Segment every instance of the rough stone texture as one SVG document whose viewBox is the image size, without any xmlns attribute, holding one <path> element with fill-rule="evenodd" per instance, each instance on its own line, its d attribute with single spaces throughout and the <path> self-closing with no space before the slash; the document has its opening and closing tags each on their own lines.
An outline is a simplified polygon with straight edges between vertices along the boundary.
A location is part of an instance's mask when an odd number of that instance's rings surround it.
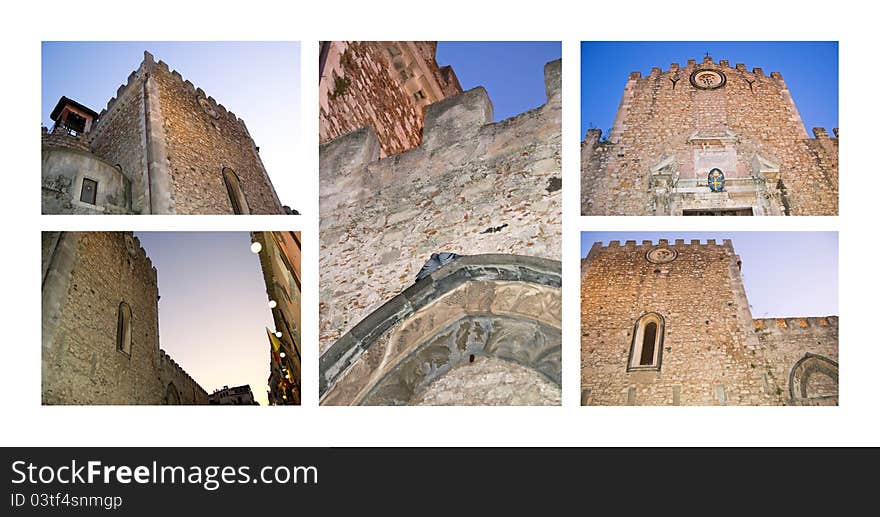
<svg viewBox="0 0 880 517">
<path fill-rule="evenodd" d="M 499 123 L 491 123 L 491 104 L 481 87 L 428 107 L 423 146 L 377 161 L 377 137 L 368 129 L 343 136 L 321 146 L 320 263 L 320 348 L 321 354 L 354 325 L 413 283 L 416 274 L 432 252 L 450 251 L 462 254 L 499 253 L 536 256 L 559 260 L 561 240 L 561 179 L 560 156 L 561 129 L 560 60 L 545 66 L 548 102 L 543 106 Z"/>
<path fill-rule="evenodd" d="M 625 88 L 615 123 L 607 140 L 602 140 L 601 130 L 589 130 L 581 147 L 582 189 L 582 214 L 587 215 L 681 215 L 686 210 L 705 210 L 714 211 L 748 209 L 755 215 L 838 215 L 838 141 L 836 128 L 832 139 L 823 128 L 814 129 L 815 138 L 809 138 L 787 87 L 780 74 L 775 72 L 768 77 L 758 68 L 749 73 L 742 64 L 731 67 L 724 59 L 717 64 L 707 57 L 701 64 L 691 61 L 682 69 L 675 63 L 665 72 L 656 67 L 647 78 L 635 71 L 631 74 Z M 718 89 L 706 90 L 694 87 L 688 79 L 695 70 L 716 70 L 726 75 L 726 84 Z M 715 166 L 723 170 L 726 178 L 725 192 L 711 193 L 707 183 L 708 171 Z"/>
<path fill-rule="evenodd" d="M 188 214 L 228 214 L 233 212 L 222 174 L 224 167 L 231 168 L 239 178 L 250 212 L 254 214 L 282 214 L 282 209 L 254 144 L 243 121 L 225 109 L 200 89 L 195 89 L 181 78 L 180 74 L 170 72 L 167 66 L 160 62 L 152 72 L 158 86 L 158 93 L 161 106 L 161 120 L 165 136 L 169 171 L 171 179 L 175 213 Z M 283 171 L 288 174 L 294 171 Z"/>
<path fill-rule="evenodd" d="M 129 180 L 118 168 L 88 152 L 71 147 L 44 147 L 41 152 L 42 168 L 42 214 L 124 214 L 130 212 L 131 202 L 131 185 Z M 96 204 L 85 203 L 80 200 L 84 178 L 97 181 Z"/>
<path fill-rule="evenodd" d="M 582 305 L 582 402 L 593 405 L 780 405 L 788 403 L 788 375 L 793 365 L 807 353 L 820 354 L 837 362 L 837 318 L 800 318 L 780 321 L 808 322 L 808 326 L 790 330 L 760 330 L 767 327 L 765 320 L 752 320 L 740 273 L 740 262 L 728 239 L 721 244 L 677 241 L 670 243 L 661 240 L 658 244 L 612 241 L 606 248 L 597 242 L 582 263 L 581 301 Z M 642 315 L 651 312 L 659 313 L 665 320 L 660 371 L 627 371 L 635 324 Z M 674 250 L 679 254 L 672 262 L 651 263 L 645 255 L 656 247 Z"/>
<path fill-rule="evenodd" d="M 145 58 L 100 114 L 92 129 L 81 138 L 87 138 L 90 152 L 103 161 L 118 167 L 130 183 L 130 206 L 126 206 L 124 213 L 147 214 L 229 214 L 233 212 L 223 175 L 224 168 L 232 169 L 239 179 L 246 204 L 252 214 L 282 214 L 283 210 L 244 122 L 161 61 L 155 62 L 152 55 L 145 52 Z M 81 145 L 44 131 L 43 148 L 75 148 L 84 152 Z M 43 207 L 44 213 L 84 213 L 73 203 L 54 201 Z M 109 201 L 90 213 L 121 213 Z M 50 163 L 44 162 L 43 179 L 61 176 Z M 78 191 L 68 194 L 78 199 Z M 104 186 L 99 182 L 99 196 Z"/>
<path fill-rule="evenodd" d="M 488 405 L 501 406 L 524 405 L 561 405 L 561 391 L 560 386 L 549 381 L 537 372 L 514 363 L 498 359 L 481 357 L 472 363 L 464 363 L 454 368 L 438 379 L 424 392 L 414 400 L 413 405 Z"/>
<path fill-rule="evenodd" d="M 461 92 L 461 88 L 451 67 L 439 67 L 435 61 L 436 42 L 325 42 L 322 51 L 322 63 L 319 91 L 320 114 L 319 123 L 320 144 L 327 143 L 335 138 L 363 127 L 373 127 L 380 143 L 382 157 L 401 153 L 419 145 L 421 140 L 425 106 Z"/>
<path fill-rule="evenodd" d="M 181 403 L 207 403 L 207 394 L 159 349 L 158 322 L 158 293 L 156 271 L 137 239 L 128 232 L 44 232 L 42 236 L 43 268 L 42 295 L 42 404 L 166 404 L 166 388 L 170 382 L 176 383 Z M 131 307 L 131 354 L 117 350 L 118 308 L 123 301 Z"/>
<path fill-rule="evenodd" d="M 754 330 L 762 349 L 767 365 L 772 371 L 771 378 L 784 380 L 786 384 L 779 384 L 786 397 L 790 397 L 790 388 L 788 384 L 792 368 L 807 352 L 838 362 L 838 317 L 828 317 L 754 319 Z M 833 404 L 837 404 L 837 378 L 832 381 L 828 376 L 823 375 L 816 377 L 820 384 L 809 390 L 811 395 L 833 397 Z"/>
</svg>

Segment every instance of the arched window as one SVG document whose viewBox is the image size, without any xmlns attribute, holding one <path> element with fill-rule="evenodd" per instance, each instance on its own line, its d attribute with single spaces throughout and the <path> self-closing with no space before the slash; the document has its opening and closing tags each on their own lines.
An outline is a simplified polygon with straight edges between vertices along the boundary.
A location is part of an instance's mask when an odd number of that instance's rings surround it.
<svg viewBox="0 0 880 517">
<path fill-rule="evenodd" d="M 240 180 L 233 170 L 227 167 L 223 167 L 223 178 L 234 214 L 249 214 L 249 209 L 246 202 L 245 197 L 241 188 Z"/>
<path fill-rule="evenodd" d="M 627 371 L 653 370 L 659 372 L 662 358 L 662 348 L 664 332 L 664 320 L 662 316 L 656 313 L 648 313 L 641 316 L 634 326 L 633 336 L 630 351 Z"/>
<path fill-rule="evenodd" d="M 165 405 L 180 405 L 181 403 L 180 396 L 178 391 L 173 383 L 169 383 L 166 389 L 165 397 L 163 401 Z"/>
<path fill-rule="evenodd" d="M 127 303 L 121 302 L 118 307 L 117 330 L 117 350 L 129 356 L 131 355 L 131 346 L 132 336 L 131 321 L 132 315 L 130 307 Z"/>
</svg>

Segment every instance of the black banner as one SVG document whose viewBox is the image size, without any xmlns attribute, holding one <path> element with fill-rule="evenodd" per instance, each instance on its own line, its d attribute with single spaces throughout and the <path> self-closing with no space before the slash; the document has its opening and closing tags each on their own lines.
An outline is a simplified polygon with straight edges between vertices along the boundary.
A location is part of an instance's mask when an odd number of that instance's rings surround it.
<svg viewBox="0 0 880 517">
<path fill-rule="evenodd" d="M 23 448 L 3 450 L 5 498 L 3 515 L 112 514 L 121 515 L 256 515 L 262 512 L 292 515 L 304 512 L 331 515 L 352 511 L 374 514 L 420 514 L 443 509 L 471 511 L 545 511 L 563 504 L 578 510 L 552 513 L 588 513 L 611 502 L 629 510 L 670 505 L 677 509 L 722 497 L 725 508 L 768 509 L 762 494 L 784 496 L 788 510 L 802 503 L 814 510 L 839 500 L 838 485 L 855 491 L 868 486 L 871 475 L 851 483 L 840 473 L 871 472 L 878 459 L 877 450 L 821 449 L 652 449 L 429 449 L 327 448 Z M 755 497 L 765 506 L 754 507 Z"/>
</svg>

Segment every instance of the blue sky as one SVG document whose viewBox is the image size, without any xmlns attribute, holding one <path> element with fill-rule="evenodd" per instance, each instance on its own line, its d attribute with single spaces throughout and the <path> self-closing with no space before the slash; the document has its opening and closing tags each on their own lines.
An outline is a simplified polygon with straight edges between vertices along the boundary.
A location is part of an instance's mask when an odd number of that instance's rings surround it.
<svg viewBox="0 0 880 517">
<path fill-rule="evenodd" d="M 244 120 L 260 151 L 261 157 L 282 203 L 295 208 L 302 205 L 300 189 L 296 186 L 302 182 L 299 156 L 301 147 L 300 108 L 300 46 L 298 42 L 42 42 L 42 76 L 41 123 L 49 128 L 53 125 L 48 116 L 62 95 L 72 98 L 100 113 L 110 99 L 142 61 L 144 49 L 150 51 L 156 60 L 161 60 Z"/>
<path fill-rule="evenodd" d="M 624 86 L 631 72 L 638 71 L 647 76 L 654 66 L 667 71 L 671 62 L 685 66 L 689 58 L 701 62 L 707 51 L 716 63 L 725 58 L 732 64 L 744 63 L 749 71 L 755 68 L 762 68 L 766 76 L 775 71 L 780 72 L 790 90 L 808 133 L 812 135 L 812 127 L 824 127 L 831 133 L 832 128 L 838 127 L 838 46 L 836 42 L 581 42 L 581 138 L 589 128 L 602 129 L 605 135 L 611 127 L 622 96 Z"/>
<path fill-rule="evenodd" d="M 651 240 L 656 243 L 660 239 L 684 239 L 688 242 L 693 239 L 699 239 L 703 242 L 714 238 L 719 245 L 723 239 L 731 239 L 735 252 L 742 258 L 742 274 L 753 318 L 839 315 L 838 306 L 838 232 L 592 232 L 583 232 L 581 242 L 581 256 L 585 257 L 594 242 L 603 242 L 606 246 L 610 240 L 634 240 L 640 244 L 642 240 Z"/>
<path fill-rule="evenodd" d="M 224 386 L 249 384 L 261 406 L 267 404 L 266 388 L 269 372 L 269 344 L 265 328 L 274 329 L 258 255 L 250 251 L 250 234 L 246 232 L 136 232 L 137 236 L 158 272 L 160 345 L 209 393 Z"/>
<path fill-rule="evenodd" d="M 561 42 L 438 42 L 437 61 L 441 66 L 451 65 L 465 91 L 478 86 L 484 86 L 493 104 L 495 122 L 503 120 L 543 105 L 546 100 L 543 71 L 545 63 L 561 58 Z"/>
</svg>

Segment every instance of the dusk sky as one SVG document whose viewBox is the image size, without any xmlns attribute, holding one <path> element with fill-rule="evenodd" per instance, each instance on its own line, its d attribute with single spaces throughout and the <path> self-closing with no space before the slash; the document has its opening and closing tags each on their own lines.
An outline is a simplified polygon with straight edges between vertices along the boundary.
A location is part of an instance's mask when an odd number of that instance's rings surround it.
<svg viewBox="0 0 880 517">
<path fill-rule="evenodd" d="M 437 61 L 440 66 L 451 65 L 465 91 L 481 85 L 485 88 L 493 105 L 494 121 L 500 121 L 541 106 L 546 102 L 546 92 L 544 84 L 544 65 L 548 62 L 561 58 L 561 42 L 438 42 Z"/>
<path fill-rule="evenodd" d="M 725 239 L 731 239 L 735 252 L 742 258 L 742 275 L 753 318 L 839 315 L 838 302 L 838 232 L 769 232 L 582 232 L 581 247 L 581 256 L 585 257 L 594 242 L 601 242 L 606 245 L 612 240 L 624 241 L 633 240 L 640 244 L 642 240 L 652 240 L 655 244 L 661 239 L 683 239 L 688 243 L 693 239 L 699 239 L 704 243 L 709 239 L 715 239 L 719 244 Z"/>
<path fill-rule="evenodd" d="M 300 46 L 298 42 L 42 42 L 42 76 L 41 123 L 50 129 L 53 123 L 49 117 L 60 96 L 67 96 L 100 113 L 128 77 L 142 63 L 144 50 L 151 52 L 157 61 L 161 60 L 242 119 L 260 150 L 260 155 L 282 203 L 295 208 L 302 205 L 300 155 L 303 151 L 300 123 Z"/>
<path fill-rule="evenodd" d="M 265 328 L 274 329 L 258 255 L 250 251 L 250 234 L 246 232 L 137 232 L 136 234 L 158 272 L 160 345 L 180 365 L 209 393 L 224 386 L 250 385 L 256 399 L 262 406 L 268 403 L 266 390 L 269 373 L 269 344 Z"/>
<path fill-rule="evenodd" d="M 654 66 L 667 71 L 672 62 L 684 67 L 690 58 L 701 62 L 708 51 L 715 62 L 726 58 L 732 67 L 737 63 L 744 63 L 748 71 L 760 67 L 768 77 L 771 72 L 780 72 L 790 91 L 809 135 L 814 127 L 825 127 L 830 135 L 832 128 L 838 127 L 838 42 L 581 42 L 581 139 L 589 128 L 601 129 L 606 136 L 611 127 L 621 100 L 625 84 L 631 72 L 638 71 L 647 76 Z"/>
</svg>

